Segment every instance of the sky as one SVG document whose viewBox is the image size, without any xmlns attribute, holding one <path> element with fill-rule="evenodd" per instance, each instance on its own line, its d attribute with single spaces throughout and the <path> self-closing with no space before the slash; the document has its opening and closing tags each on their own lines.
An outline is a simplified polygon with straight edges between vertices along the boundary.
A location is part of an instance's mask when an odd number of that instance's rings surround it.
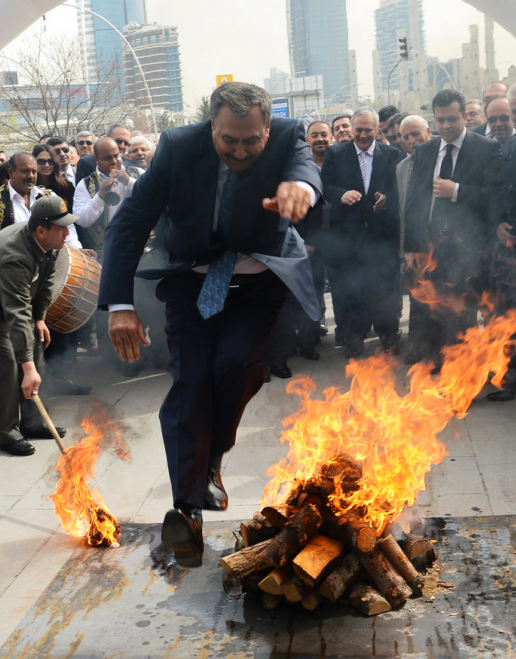
<svg viewBox="0 0 516 659">
<path fill-rule="evenodd" d="M 184 96 L 187 109 L 194 113 L 202 96 L 209 95 L 214 87 L 216 74 L 233 74 L 235 80 L 243 80 L 262 85 L 272 67 L 289 71 L 285 0 L 190 0 L 186 1 L 162 0 L 146 0 L 148 21 L 177 26 L 179 35 Z M 442 60 L 462 56 L 462 43 L 469 41 L 469 25 L 477 23 L 480 29 L 481 64 L 483 64 L 483 15 L 461 0 L 424 0 L 427 53 Z M 379 5 L 379 0 L 347 0 L 349 49 L 357 50 L 359 94 L 365 97 L 373 92 L 372 51 L 375 47 L 374 11 Z M 509 65 L 516 62 L 516 39 L 495 24 L 496 63 L 503 78 Z M 48 13 L 46 19 L 47 29 L 59 34 L 77 35 L 74 9 L 59 7 Z"/>
</svg>

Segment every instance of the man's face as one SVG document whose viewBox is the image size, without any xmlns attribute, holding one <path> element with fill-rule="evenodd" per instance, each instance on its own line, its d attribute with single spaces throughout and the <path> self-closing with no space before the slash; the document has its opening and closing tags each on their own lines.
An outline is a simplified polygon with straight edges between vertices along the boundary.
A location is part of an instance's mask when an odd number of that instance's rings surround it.
<svg viewBox="0 0 516 659">
<path fill-rule="evenodd" d="M 82 136 L 75 142 L 76 146 L 79 157 L 82 157 L 86 155 L 93 154 L 93 144 L 94 144 L 92 135 L 85 135 L 87 136 Z"/>
<path fill-rule="evenodd" d="M 0 151 L 0 164 L 2 164 L 6 162 L 7 161 L 7 157 L 5 153 L 2 151 Z"/>
<path fill-rule="evenodd" d="M 393 125 L 387 129 L 387 138 L 390 145 L 396 148 L 401 148 L 398 143 L 398 138 L 397 134 L 396 125 Z"/>
<path fill-rule="evenodd" d="M 329 126 L 323 122 L 317 122 L 311 126 L 306 136 L 306 140 L 311 149 L 314 156 L 322 157 L 323 158 L 328 148 L 333 141 L 333 137 L 331 134 Z"/>
<path fill-rule="evenodd" d="M 487 120 L 494 137 L 500 142 L 503 143 L 507 142 L 513 134 L 514 125 L 511 116 L 511 109 L 508 101 L 504 98 L 499 98 L 490 102 L 487 107 Z"/>
<path fill-rule="evenodd" d="M 377 128 L 374 117 L 369 115 L 359 115 L 353 119 L 352 128 L 353 140 L 360 150 L 367 150 L 371 145 L 375 139 Z"/>
<path fill-rule="evenodd" d="M 122 164 L 122 160 L 119 152 L 119 148 L 116 142 L 112 139 L 104 139 L 97 147 L 98 154 L 95 158 L 99 171 L 105 175 L 109 176 L 111 169 L 120 169 Z"/>
<path fill-rule="evenodd" d="M 423 128 L 416 122 L 409 122 L 408 124 L 404 124 L 400 130 L 401 134 L 401 138 L 404 148 L 407 153 L 412 155 L 415 153 L 417 146 L 427 141 L 431 138 L 431 132 L 430 128 Z"/>
<path fill-rule="evenodd" d="M 36 239 L 37 241 L 45 251 L 52 250 L 58 250 L 63 248 L 65 244 L 66 238 L 69 234 L 69 226 L 61 227 L 53 224 L 49 230 L 43 227 L 38 227 L 36 230 Z"/>
<path fill-rule="evenodd" d="M 123 127 L 116 127 L 110 136 L 117 144 L 119 149 L 120 154 L 123 156 L 125 153 L 129 144 L 130 136 L 129 130 Z"/>
<path fill-rule="evenodd" d="M 127 157 L 132 161 L 139 167 L 146 168 L 147 166 L 146 156 L 150 149 L 146 142 L 142 141 L 143 142 L 137 142 L 129 147 Z"/>
<path fill-rule="evenodd" d="M 333 125 L 333 135 L 336 142 L 340 144 L 340 143 L 350 141 L 353 139 L 351 127 L 351 120 L 348 118 L 341 118 L 336 121 Z"/>
<path fill-rule="evenodd" d="M 387 131 L 388 133 L 388 125 L 389 119 L 387 119 L 387 120 L 379 122 L 377 133 L 378 137 L 377 138 L 378 140 L 388 144 Z"/>
<path fill-rule="evenodd" d="M 55 145 L 51 147 L 53 150 L 60 165 L 61 172 L 62 171 L 66 170 L 70 164 L 70 149 L 67 143 L 63 141 L 63 143 Z"/>
<path fill-rule="evenodd" d="M 464 129 L 467 114 L 461 112 L 459 102 L 454 100 L 450 105 L 442 107 L 435 107 L 434 114 L 434 118 L 437 130 L 442 139 L 448 143 L 452 143 L 460 136 Z"/>
<path fill-rule="evenodd" d="M 484 115 L 486 110 L 486 105 L 493 99 L 499 96 L 506 96 L 508 90 L 506 85 L 502 83 L 497 82 L 491 84 L 484 90 L 483 94 L 482 99 L 484 106 Z"/>
<path fill-rule="evenodd" d="M 28 194 L 34 188 L 37 178 L 37 168 L 36 159 L 31 156 L 27 156 L 23 155 L 18 158 L 16 162 L 16 169 L 9 168 L 10 182 L 13 188 L 21 195 Z"/>
<path fill-rule="evenodd" d="M 222 106 L 217 117 L 212 123 L 212 137 L 215 150 L 220 158 L 232 171 L 240 173 L 245 171 L 260 158 L 265 148 L 269 135 L 270 125 L 264 124 L 263 115 L 259 106 L 253 106 L 245 116 L 237 116 L 226 106 Z"/>
<path fill-rule="evenodd" d="M 466 121 L 466 127 L 471 130 L 485 123 L 485 117 L 484 112 L 480 104 L 476 103 L 466 103 L 466 111 L 468 114 Z"/>
</svg>

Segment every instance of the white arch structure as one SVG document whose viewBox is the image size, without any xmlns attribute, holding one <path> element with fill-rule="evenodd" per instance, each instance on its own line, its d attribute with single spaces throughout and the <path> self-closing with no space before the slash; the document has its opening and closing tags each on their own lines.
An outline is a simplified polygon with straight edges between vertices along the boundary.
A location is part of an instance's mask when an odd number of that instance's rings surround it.
<svg viewBox="0 0 516 659">
<path fill-rule="evenodd" d="M 64 0 L 23 0 L 23 11 L 20 7 L 21 2 L 13 2 L 13 0 L 0 0 L 0 16 L 2 16 L 2 29 L 0 35 L 0 50 L 6 46 L 45 13 L 62 4 Z M 489 16 L 516 38 L 516 9 L 514 5 L 514 0 L 463 0 L 468 4 Z"/>
</svg>

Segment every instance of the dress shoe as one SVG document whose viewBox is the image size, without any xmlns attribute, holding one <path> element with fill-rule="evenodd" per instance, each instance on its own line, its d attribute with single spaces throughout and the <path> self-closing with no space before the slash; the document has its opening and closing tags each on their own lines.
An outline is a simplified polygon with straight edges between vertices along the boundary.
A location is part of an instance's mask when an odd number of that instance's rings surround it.
<svg viewBox="0 0 516 659">
<path fill-rule="evenodd" d="M 22 435 L 26 438 L 31 439 L 53 439 L 52 433 L 49 427 L 43 424 L 37 427 L 31 428 L 20 427 L 20 431 Z M 59 436 L 62 438 L 66 435 L 66 429 L 61 427 L 56 427 L 56 430 Z"/>
<path fill-rule="evenodd" d="M 363 354 L 364 350 L 364 341 L 359 339 L 354 339 L 348 341 L 346 346 L 344 350 L 344 353 L 347 358 L 357 358 Z"/>
<path fill-rule="evenodd" d="M 52 386 L 52 390 L 55 395 L 85 395 L 89 394 L 93 389 L 89 386 L 78 385 L 70 379 L 67 380 L 63 379 L 54 379 Z"/>
<path fill-rule="evenodd" d="M 264 382 L 265 383 L 269 383 L 270 381 L 270 367 L 266 367 L 265 371 Z"/>
<path fill-rule="evenodd" d="M 12 455 L 21 456 L 25 456 L 32 455 L 35 451 L 35 447 L 28 442 L 23 438 L 21 438 L 5 444 L 0 444 L 0 449 Z"/>
<path fill-rule="evenodd" d="M 202 561 L 204 546 L 202 532 L 202 514 L 200 509 L 195 509 L 189 513 L 184 512 L 179 509 L 172 509 L 166 513 L 162 527 L 162 541 L 165 547 L 174 551 L 175 557 L 178 564 L 183 567 L 190 568 L 202 566 Z"/>
<path fill-rule="evenodd" d="M 504 390 L 495 391 L 487 394 L 487 400 L 494 402 L 502 402 L 514 400 L 515 396 L 515 391 L 512 389 L 502 389 Z"/>
<path fill-rule="evenodd" d="M 407 353 L 404 358 L 404 363 L 408 365 L 412 365 L 421 361 L 425 360 L 425 354 L 422 348 L 418 347 L 415 347 Z"/>
<path fill-rule="evenodd" d="M 299 350 L 299 355 L 308 360 L 317 360 L 320 358 L 320 354 L 317 352 L 313 346 L 308 346 L 310 347 L 300 347 Z"/>
<path fill-rule="evenodd" d="M 220 472 L 210 469 L 208 472 L 208 478 L 203 509 L 215 511 L 222 511 L 226 509 L 228 505 L 228 496 L 223 485 Z"/>
<path fill-rule="evenodd" d="M 270 365 L 270 373 L 274 375 L 279 378 L 284 379 L 290 378 L 292 375 L 291 371 L 286 363 L 274 365 Z"/>
<path fill-rule="evenodd" d="M 390 352 L 395 355 L 398 355 L 400 351 L 399 338 L 397 334 L 393 336 L 380 336 L 381 345 L 384 352 Z"/>
<path fill-rule="evenodd" d="M 328 330 L 327 326 L 323 323 L 320 323 L 318 329 L 319 337 L 323 337 L 327 335 L 328 334 Z"/>
</svg>

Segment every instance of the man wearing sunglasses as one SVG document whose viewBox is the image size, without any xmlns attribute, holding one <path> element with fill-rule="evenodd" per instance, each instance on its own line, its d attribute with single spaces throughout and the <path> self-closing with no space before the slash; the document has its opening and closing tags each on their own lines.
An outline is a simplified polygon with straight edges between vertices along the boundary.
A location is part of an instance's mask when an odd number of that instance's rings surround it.
<svg viewBox="0 0 516 659">
<path fill-rule="evenodd" d="M 93 149 L 94 145 L 98 138 L 89 131 L 83 131 L 78 133 L 75 140 L 75 144 L 79 158 L 87 155 L 93 154 Z"/>
<path fill-rule="evenodd" d="M 130 132 L 128 128 L 122 124 L 118 123 L 109 126 L 106 132 L 106 136 L 112 138 L 116 143 L 118 147 L 119 153 L 122 159 L 122 164 L 126 167 L 134 164 L 127 158 L 126 153 L 129 145 L 130 137 Z M 97 165 L 93 153 L 82 156 L 77 166 L 75 186 L 77 186 L 81 180 L 95 171 Z"/>
<path fill-rule="evenodd" d="M 487 123 L 489 124 L 492 137 L 502 144 L 502 150 L 504 150 L 507 144 L 516 131 L 515 130 L 511 114 L 511 110 L 509 102 L 506 97 L 498 97 L 490 101 L 486 106 Z"/>
<path fill-rule="evenodd" d="M 60 166 L 60 172 L 62 177 L 70 181 L 75 187 L 76 183 L 75 172 L 71 164 L 71 156 L 69 144 L 67 142 L 62 136 L 56 136 L 49 139 L 47 143 L 48 146 L 52 147 Z"/>
</svg>

